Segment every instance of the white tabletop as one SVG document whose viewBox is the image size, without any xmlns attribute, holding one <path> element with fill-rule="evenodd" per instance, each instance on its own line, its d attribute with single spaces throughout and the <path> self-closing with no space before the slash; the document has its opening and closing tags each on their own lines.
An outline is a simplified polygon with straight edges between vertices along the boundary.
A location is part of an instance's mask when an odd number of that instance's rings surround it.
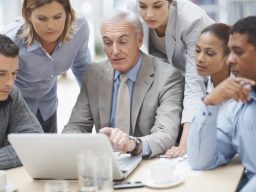
<svg viewBox="0 0 256 192">
<path fill-rule="evenodd" d="M 244 168 L 241 164 L 237 162 L 233 162 L 225 166 L 223 166 L 214 170 L 197 172 L 190 169 L 185 159 L 185 161 L 179 163 L 177 169 L 180 175 L 184 176 L 184 182 L 176 186 L 171 188 L 171 191 L 176 192 L 182 192 L 186 191 L 195 192 L 205 191 L 210 192 L 227 192 L 231 192 L 235 191 L 241 177 Z M 45 181 L 41 180 L 34 180 L 29 176 L 24 167 L 18 167 L 7 171 L 7 182 L 11 183 L 16 185 L 19 192 L 44 192 L 44 185 Z M 160 161 L 156 158 L 151 160 L 143 160 L 136 170 L 126 179 L 132 181 L 143 181 L 145 177 L 149 176 L 149 168 L 151 163 L 155 161 Z M 142 192 L 151 191 L 159 191 L 159 189 L 153 189 L 146 187 L 142 188 L 133 189 L 117 190 L 126 192 L 133 191 L 138 191 Z M 69 181 L 70 192 L 78 192 L 78 186 L 77 181 Z M 161 189 L 161 191 L 170 191 L 170 187 L 166 189 Z"/>
</svg>

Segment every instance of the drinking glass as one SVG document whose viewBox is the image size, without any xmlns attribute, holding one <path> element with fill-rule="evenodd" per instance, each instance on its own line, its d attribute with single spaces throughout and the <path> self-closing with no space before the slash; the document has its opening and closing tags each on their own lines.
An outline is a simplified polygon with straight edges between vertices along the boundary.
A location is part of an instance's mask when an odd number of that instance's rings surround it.
<svg viewBox="0 0 256 192">
<path fill-rule="evenodd" d="M 104 154 L 97 154 L 95 157 L 95 161 L 96 175 L 98 190 L 100 192 L 111 192 L 113 188 L 113 177 L 112 164 L 112 160 L 110 155 L 106 153 L 102 153 Z"/>
<path fill-rule="evenodd" d="M 46 181 L 44 187 L 45 185 L 45 192 L 69 192 L 69 186 L 67 181 L 63 180 L 52 180 L 50 181 Z"/>
<path fill-rule="evenodd" d="M 79 188 L 79 192 L 96 192 L 97 190 L 96 168 L 95 165 L 95 153 L 91 151 L 86 151 L 84 152 L 79 154 L 77 158 L 77 164 L 78 178 Z"/>
</svg>

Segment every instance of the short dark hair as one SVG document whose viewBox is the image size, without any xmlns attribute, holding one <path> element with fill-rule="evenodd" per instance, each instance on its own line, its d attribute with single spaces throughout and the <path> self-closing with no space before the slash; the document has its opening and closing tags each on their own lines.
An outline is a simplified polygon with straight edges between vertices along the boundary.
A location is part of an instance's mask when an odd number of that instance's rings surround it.
<svg viewBox="0 0 256 192">
<path fill-rule="evenodd" d="M 256 16 L 250 16 L 243 18 L 237 21 L 232 27 L 230 31 L 230 34 L 238 33 L 242 34 L 246 34 L 248 37 L 248 42 L 254 46 L 256 49 Z"/>
<path fill-rule="evenodd" d="M 215 23 L 213 24 L 212 24 L 203 29 L 201 33 L 202 34 L 209 32 L 209 33 L 213 34 L 222 41 L 223 44 L 224 54 L 227 55 L 229 54 L 228 42 L 229 38 L 230 26 L 223 23 Z"/>
<path fill-rule="evenodd" d="M 8 37 L 2 34 L 0 34 L 0 54 L 1 54 L 8 57 L 14 57 L 18 56 L 19 52 L 19 47 Z"/>
</svg>

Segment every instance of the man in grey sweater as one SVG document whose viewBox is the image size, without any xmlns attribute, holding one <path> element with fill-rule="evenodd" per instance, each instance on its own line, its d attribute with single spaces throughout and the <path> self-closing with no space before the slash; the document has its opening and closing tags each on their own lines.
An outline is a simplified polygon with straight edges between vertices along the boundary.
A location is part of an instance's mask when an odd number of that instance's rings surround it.
<svg viewBox="0 0 256 192">
<path fill-rule="evenodd" d="M 7 135 L 11 133 L 39 133 L 43 132 L 41 127 L 34 115 L 30 111 L 22 97 L 20 91 L 14 86 L 14 82 L 19 68 L 19 59 L 18 57 L 19 49 L 9 38 L 5 36 L 0 34 L 0 169 L 6 169 L 19 166 L 21 163 L 14 150 L 7 140 Z"/>
</svg>

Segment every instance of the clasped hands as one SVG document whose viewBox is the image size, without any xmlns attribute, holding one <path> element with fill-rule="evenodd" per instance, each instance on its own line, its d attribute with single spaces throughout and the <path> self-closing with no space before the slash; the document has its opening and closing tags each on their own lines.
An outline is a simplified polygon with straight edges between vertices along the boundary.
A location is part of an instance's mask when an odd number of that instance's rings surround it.
<svg viewBox="0 0 256 192">
<path fill-rule="evenodd" d="M 250 99 L 249 92 L 251 91 L 251 87 L 255 85 L 255 81 L 250 80 L 250 79 L 239 77 L 230 77 L 221 83 L 209 94 L 203 100 L 206 105 L 213 105 L 220 104 L 225 101 L 229 99 L 233 99 L 237 101 L 241 101 L 245 103 L 249 101 Z"/>
</svg>

